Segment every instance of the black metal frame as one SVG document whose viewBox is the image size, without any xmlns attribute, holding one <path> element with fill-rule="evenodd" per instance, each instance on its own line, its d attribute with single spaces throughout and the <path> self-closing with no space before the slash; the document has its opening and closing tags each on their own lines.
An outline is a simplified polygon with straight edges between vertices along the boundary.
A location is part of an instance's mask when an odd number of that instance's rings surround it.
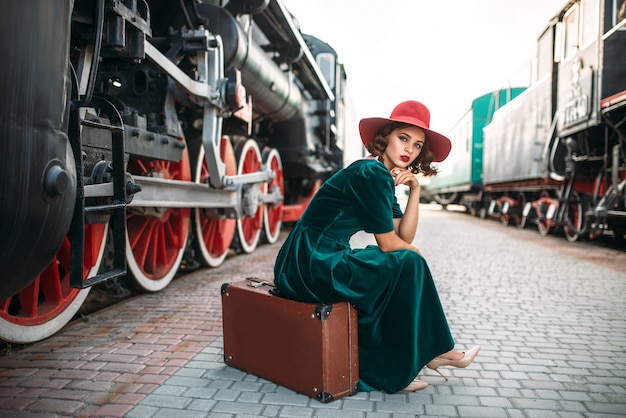
<svg viewBox="0 0 626 418">
<path fill-rule="evenodd" d="M 70 229 L 70 287 L 83 289 L 110 279 L 126 275 L 126 261 L 125 257 L 126 237 L 126 220 L 125 181 L 126 175 L 124 165 L 124 125 L 120 114 L 113 104 L 101 97 L 93 95 L 88 105 L 101 111 L 109 119 L 109 124 L 103 124 L 80 119 L 79 106 L 74 106 L 70 115 L 69 137 L 75 159 L 77 176 L 77 192 L 74 211 Z M 111 130 L 113 182 L 113 199 L 111 203 L 102 205 L 85 207 L 83 152 L 80 131 L 80 124 Z M 86 279 L 83 276 L 84 254 L 84 236 L 85 216 L 86 212 L 99 212 L 107 211 L 112 213 L 109 223 L 112 230 L 112 237 L 114 245 L 113 269 Z"/>
</svg>

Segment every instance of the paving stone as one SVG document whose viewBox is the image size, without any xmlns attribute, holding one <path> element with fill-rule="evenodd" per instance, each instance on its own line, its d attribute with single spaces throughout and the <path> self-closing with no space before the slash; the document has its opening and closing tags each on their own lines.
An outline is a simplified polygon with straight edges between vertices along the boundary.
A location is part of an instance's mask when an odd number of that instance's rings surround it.
<svg viewBox="0 0 626 418">
<path fill-rule="evenodd" d="M 205 399 L 193 399 L 189 405 L 188 404 L 187 409 L 192 410 L 206 411 L 210 411 L 215 405 L 217 401 L 213 400 Z"/>
<path fill-rule="evenodd" d="M 193 400 L 190 398 L 177 396 L 163 395 L 150 394 L 143 400 L 142 404 L 149 405 L 164 408 L 166 407 L 171 408 L 184 408 Z"/>
<path fill-rule="evenodd" d="M 238 414 L 260 414 L 263 409 L 263 405 L 261 404 L 244 403 L 220 401 L 215 404 L 215 406 L 211 409 L 211 413 L 216 412 Z"/>
<path fill-rule="evenodd" d="M 485 418 L 492 417 L 497 418 L 501 417 L 505 415 L 505 410 L 502 408 L 482 406 L 483 407 L 463 406 L 458 406 L 459 416 L 464 417 L 470 417 Z"/>
<path fill-rule="evenodd" d="M 309 408 L 298 407 L 290 406 L 284 406 L 280 411 L 278 416 L 287 418 L 308 417 L 312 417 L 315 411 Z"/>
<path fill-rule="evenodd" d="M 157 418 L 202 418 L 210 416 L 208 415 L 214 416 L 206 412 L 194 410 L 178 409 L 170 408 L 162 408 L 152 417 Z"/>
</svg>

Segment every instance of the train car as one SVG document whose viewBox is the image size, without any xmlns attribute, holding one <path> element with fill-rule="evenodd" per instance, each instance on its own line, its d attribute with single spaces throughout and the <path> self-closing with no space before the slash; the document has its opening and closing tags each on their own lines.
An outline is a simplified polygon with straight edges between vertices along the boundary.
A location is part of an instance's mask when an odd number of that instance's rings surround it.
<svg viewBox="0 0 626 418">
<path fill-rule="evenodd" d="M 30 343 L 51 336 L 73 318 L 93 286 L 129 277 L 140 291 L 158 291 L 168 286 L 185 258 L 206 266 L 220 266 L 229 251 L 252 253 L 260 242 L 276 242 L 283 222 L 296 220 L 321 182 L 343 166 L 345 150 L 360 142 L 347 118 L 351 113 L 344 68 L 331 46 L 314 37 L 301 34 L 297 22 L 280 0 L 57 0 L 32 0 L 27 3 L 4 0 L 0 6 L 0 53 L 3 69 L 3 99 L 0 106 L 0 339 L 14 343 Z"/>
<path fill-rule="evenodd" d="M 536 81 L 519 96 L 495 112 L 493 119 L 484 129 L 483 170 L 483 188 L 480 194 L 480 203 L 489 208 L 488 213 L 498 217 L 506 224 L 514 224 L 520 227 L 535 223 L 541 235 L 561 230 L 569 241 L 606 235 L 623 241 L 626 230 L 626 175 L 625 171 L 626 97 L 626 56 L 620 52 L 626 48 L 626 3 L 622 0 L 579 0 L 567 2 L 538 38 Z"/>
<path fill-rule="evenodd" d="M 450 204 L 464 205 L 468 212 L 475 214 L 486 209 L 477 204 L 481 201 L 478 196 L 482 192 L 483 162 L 483 127 L 491 121 L 495 111 L 512 100 L 525 90 L 525 87 L 512 87 L 496 90 L 483 95 L 473 100 L 470 107 L 449 132 L 448 136 L 452 142 L 452 151 L 446 160 L 438 165 L 439 173 L 430 179 L 425 188 L 435 201 L 445 207 Z"/>
</svg>

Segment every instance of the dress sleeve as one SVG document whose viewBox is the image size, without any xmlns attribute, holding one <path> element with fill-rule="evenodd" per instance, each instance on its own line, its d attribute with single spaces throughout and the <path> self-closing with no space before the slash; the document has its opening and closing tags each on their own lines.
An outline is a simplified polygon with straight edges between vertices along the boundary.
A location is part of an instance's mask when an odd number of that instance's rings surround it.
<svg viewBox="0 0 626 418">
<path fill-rule="evenodd" d="M 396 211 L 394 210 L 395 192 L 395 187 L 393 179 L 381 163 L 373 161 L 357 168 L 352 177 L 346 184 L 344 192 L 354 203 L 356 216 L 359 217 L 365 231 L 369 233 L 386 233 L 394 230 L 393 218 Z"/>
<path fill-rule="evenodd" d="M 393 214 L 393 218 L 401 218 L 403 217 L 403 213 L 401 208 L 397 200 L 397 198 L 394 193 L 393 205 L 392 208 Z"/>
</svg>

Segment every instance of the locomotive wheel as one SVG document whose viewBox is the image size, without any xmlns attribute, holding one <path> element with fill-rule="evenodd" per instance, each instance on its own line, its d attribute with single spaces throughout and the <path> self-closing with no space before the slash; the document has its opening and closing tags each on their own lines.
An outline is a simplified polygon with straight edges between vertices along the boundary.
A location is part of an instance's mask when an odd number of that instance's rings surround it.
<svg viewBox="0 0 626 418">
<path fill-rule="evenodd" d="M 531 203 L 527 203 L 524 207 L 523 211 L 523 215 L 521 216 L 520 221 L 519 227 L 523 229 L 527 227 L 529 224 L 529 220 L 534 218 L 534 208 L 533 208 Z M 530 207 L 526 206 L 530 205 Z"/>
<path fill-rule="evenodd" d="M 56 333 L 72 319 L 83 303 L 91 288 L 79 289 L 70 287 L 70 239 L 66 237 L 61 247 L 46 269 L 39 275 L 31 285 L 12 297 L 0 302 L 0 339 L 13 343 L 25 344 L 40 341 Z M 107 232 L 107 224 L 85 225 L 85 243 L 83 277 L 87 278 L 96 274 L 99 268 L 105 248 Z"/>
<path fill-rule="evenodd" d="M 507 226 L 511 224 L 512 216 L 508 214 L 511 204 L 510 198 L 506 197 L 501 197 L 497 200 L 498 212 L 500 215 L 500 221 L 502 225 Z"/>
<path fill-rule="evenodd" d="M 126 250 L 126 257 L 129 270 L 134 278 L 137 285 L 143 290 L 153 292 L 162 290 L 170 283 L 180 266 L 185 249 L 190 226 L 190 208 L 158 208 L 154 211 L 143 211 L 128 212 L 127 219 Z M 131 174 L 144 176 L 154 174 L 160 178 L 187 181 L 191 181 L 191 175 L 188 152 L 184 151 L 181 162 L 174 162 L 158 160 L 144 161 L 130 159 L 127 170 Z"/>
<path fill-rule="evenodd" d="M 519 209 L 524 207 L 525 203 L 525 198 L 522 192 L 520 193 L 515 200 L 507 196 L 500 197 L 497 202 L 499 210 L 501 223 L 505 226 L 512 225 L 522 227 L 525 223 Z"/>
<path fill-rule="evenodd" d="M 534 196 L 529 196 L 530 201 L 526 201 L 526 197 L 523 198 L 526 202 L 523 207 L 519 227 L 523 229 L 533 224 L 536 224 L 541 215 L 539 212 L 539 206 L 536 201 Z"/>
<path fill-rule="evenodd" d="M 536 221 L 538 230 L 541 236 L 545 236 L 549 233 L 553 225 L 550 219 L 550 208 L 552 204 L 552 200 L 546 192 L 543 192 L 538 200 L 534 202 L 536 209 L 536 213 L 537 217 Z"/>
<path fill-rule="evenodd" d="M 583 237 L 586 228 L 584 216 L 584 209 L 582 204 L 576 191 L 572 191 L 568 200 L 567 216 L 565 220 L 563 231 L 566 238 L 569 242 L 575 242 Z"/>
<path fill-rule="evenodd" d="M 236 224 L 237 219 L 211 216 L 209 211 L 199 208 L 194 211 L 194 222 L 193 226 L 195 234 L 194 247 L 196 250 L 196 257 L 200 263 L 206 266 L 215 267 L 221 265 L 227 255 L 235 232 Z M 226 175 L 235 175 L 237 171 L 236 163 L 233 149 L 229 139 L 226 137 L 222 137 L 220 145 L 221 160 L 226 164 Z M 203 147 L 201 147 L 196 162 L 195 179 L 196 183 L 207 184 L 209 175 L 205 159 L 205 152 Z"/>
<path fill-rule="evenodd" d="M 263 224 L 266 241 L 271 244 L 275 243 L 278 239 L 282 223 L 284 200 L 280 200 L 277 204 L 265 204 L 263 210 Z M 284 196 L 284 181 L 282 163 L 278 151 L 272 148 L 268 150 L 264 150 L 263 157 L 264 165 L 270 169 L 276 176 L 268 182 L 267 189 L 267 193 L 272 193 L 275 189 L 279 192 L 281 196 Z"/>
<path fill-rule="evenodd" d="M 258 244 L 263 224 L 263 205 L 258 202 L 249 201 L 250 205 L 257 204 L 255 213 L 251 216 L 244 216 L 236 221 L 238 242 L 243 252 L 250 253 L 254 251 Z M 237 169 L 237 174 L 243 174 L 257 172 L 262 168 L 261 159 L 261 154 L 257 144 L 254 140 L 249 139 L 238 142 L 235 147 L 235 153 L 238 164 Z M 242 197 L 243 205 L 246 206 L 246 201 L 254 198 L 252 195 L 246 196 L 246 188 L 244 187 L 244 196 Z M 249 186 L 252 188 L 257 187 L 261 187 L 261 194 L 265 193 L 267 183 Z"/>
<path fill-rule="evenodd" d="M 439 204 L 445 209 L 446 209 L 447 205 L 452 204 L 457 200 L 458 194 L 457 196 L 457 192 L 449 192 L 447 193 L 438 193 L 434 195 L 435 201 Z"/>
<path fill-rule="evenodd" d="M 477 216 L 481 219 L 483 220 L 487 219 L 488 215 L 488 211 L 486 206 L 485 205 L 481 205 L 481 206 L 478 210 Z"/>
</svg>

